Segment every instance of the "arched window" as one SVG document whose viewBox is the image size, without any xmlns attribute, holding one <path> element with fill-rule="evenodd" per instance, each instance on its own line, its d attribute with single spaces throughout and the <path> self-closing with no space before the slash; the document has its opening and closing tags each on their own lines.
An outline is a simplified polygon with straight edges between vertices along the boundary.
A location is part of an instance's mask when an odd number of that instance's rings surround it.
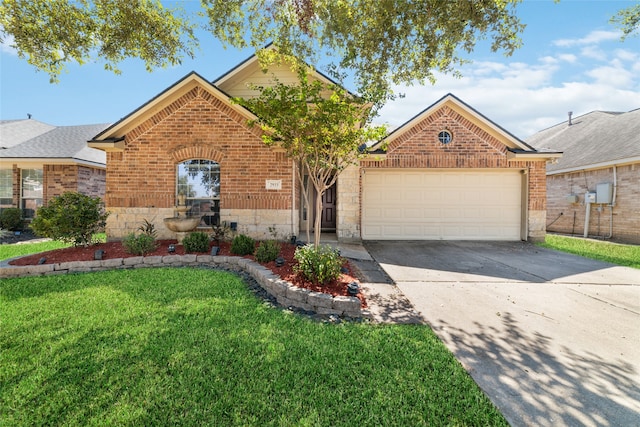
<svg viewBox="0 0 640 427">
<path fill-rule="evenodd" d="M 201 225 L 206 226 L 219 223 L 219 216 L 220 210 L 219 206 L 220 196 L 220 165 L 215 161 L 200 159 L 196 159 L 183 162 L 177 165 L 177 182 L 176 195 L 184 195 L 186 199 L 186 205 L 191 207 L 188 213 L 189 216 L 203 216 L 203 222 Z"/>
</svg>

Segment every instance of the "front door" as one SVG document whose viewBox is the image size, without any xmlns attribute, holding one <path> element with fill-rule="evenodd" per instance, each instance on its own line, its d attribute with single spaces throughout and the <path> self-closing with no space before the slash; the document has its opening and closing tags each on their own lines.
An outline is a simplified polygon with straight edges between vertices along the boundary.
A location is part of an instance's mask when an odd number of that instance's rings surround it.
<svg viewBox="0 0 640 427">
<path fill-rule="evenodd" d="M 301 195 L 300 228 L 301 233 L 305 231 L 308 223 L 310 231 L 313 231 L 315 222 L 315 199 L 316 193 L 313 186 L 306 175 L 304 179 L 303 193 Z M 337 184 L 335 184 L 326 190 L 322 197 L 321 230 L 326 231 L 336 231 L 336 217 L 337 213 L 336 209 L 337 197 Z M 304 192 L 307 192 L 310 207 L 305 203 L 304 196 Z"/>
<path fill-rule="evenodd" d="M 322 207 L 321 230 L 336 230 L 336 198 L 337 194 L 336 189 L 336 184 L 334 184 L 325 191 L 322 197 Z"/>
</svg>

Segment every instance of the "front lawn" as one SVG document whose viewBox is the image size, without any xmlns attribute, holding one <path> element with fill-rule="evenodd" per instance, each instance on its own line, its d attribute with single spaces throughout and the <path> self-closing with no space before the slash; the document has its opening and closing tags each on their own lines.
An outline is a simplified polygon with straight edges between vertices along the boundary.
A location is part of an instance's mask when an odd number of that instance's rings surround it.
<svg viewBox="0 0 640 427">
<path fill-rule="evenodd" d="M 589 258 L 616 264 L 640 269 L 640 245 L 632 245 L 618 244 L 610 242 L 549 234 L 547 234 L 544 243 L 540 243 L 539 246 L 574 254 Z"/>
<path fill-rule="evenodd" d="M 0 244 L 0 261 L 17 257 L 22 256 L 58 249 L 69 247 L 71 245 L 58 241 L 48 240 L 43 242 L 29 243 L 30 242 L 7 244 Z M 95 242 L 106 242 L 106 233 L 100 233 L 93 236 Z"/>
<path fill-rule="evenodd" d="M 427 325 L 375 325 L 367 323 L 324 323 L 274 308 L 254 296 L 241 279 L 229 273 L 205 269 L 165 268 L 161 269 L 117 270 L 88 274 L 6 279 L 0 283 L 0 425 L 276 425 L 387 426 L 426 425 L 507 425 L 503 417 Z"/>
</svg>

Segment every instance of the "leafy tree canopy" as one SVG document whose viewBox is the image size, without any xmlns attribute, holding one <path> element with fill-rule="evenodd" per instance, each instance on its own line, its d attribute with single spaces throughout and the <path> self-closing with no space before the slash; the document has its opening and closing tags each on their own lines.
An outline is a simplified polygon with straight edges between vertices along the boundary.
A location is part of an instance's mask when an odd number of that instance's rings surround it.
<svg viewBox="0 0 640 427">
<path fill-rule="evenodd" d="M 38 69 L 48 73 L 52 82 L 56 82 L 67 63 L 74 61 L 81 64 L 98 57 L 105 63 L 106 69 L 119 73 L 117 64 L 129 57 L 139 58 L 145 62 L 147 70 L 180 63 L 185 55 L 192 57 L 197 43 L 194 33 L 194 26 L 180 9 L 165 9 L 160 1 L 144 0 L 4 0 L 0 6 L 0 42 L 11 41 L 20 56 Z"/>
<path fill-rule="evenodd" d="M 376 104 L 384 102 L 391 93 L 391 85 L 395 83 L 433 81 L 434 71 L 455 72 L 455 66 L 465 62 L 460 51 L 471 52 L 477 41 L 492 35 L 492 50 L 510 54 L 522 44 L 518 34 L 525 28 L 516 17 L 515 6 L 522 0 L 476 0 L 472 1 L 408 0 L 203 0 L 209 19 L 211 31 L 226 44 L 241 48 L 249 45 L 258 48 L 272 40 L 281 52 L 300 58 L 311 64 L 318 64 L 321 57 L 329 56 L 328 71 L 334 79 L 343 83 L 344 72 L 350 73 L 360 94 Z"/>
<path fill-rule="evenodd" d="M 640 4 L 636 4 L 627 8 L 620 10 L 615 16 L 611 18 L 611 22 L 622 30 L 622 35 L 621 39 L 624 40 L 629 36 L 634 35 L 638 35 L 638 31 L 640 30 Z"/>
</svg>

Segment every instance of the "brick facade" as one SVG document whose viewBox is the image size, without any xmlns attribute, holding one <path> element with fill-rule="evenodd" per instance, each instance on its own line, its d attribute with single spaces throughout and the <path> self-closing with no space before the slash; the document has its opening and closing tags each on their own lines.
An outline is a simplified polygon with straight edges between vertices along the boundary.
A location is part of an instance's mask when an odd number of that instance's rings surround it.
<svg viewBox="0 0 640 427">
<path fill-rule="evenodd" d="M 106 186 L 106 170 L 77 165 L 59 165 L 45 164 L 43 167 L 43 201 L 46 205 L 52 198 L 60 195 L 65 192 L 78 192 L 88 196 L 104 198 Z"/>
<path fill-rule="evenodd" d="M 44 164 L 39 166 L 37 165 L 29 166 L 29 169 L 37 169 L 41 167 L 43 171 L 43 204 L 45 205 L 53 198 L 67 192 L 78 192 L 93 197 L 97 197 L 104 198 L 106 186 L 106 171 L 102 169 L 72 164 Z M 13 181 L 12 204 L 17 207 L 20 206 L 21 190 L 21 169 L 15 163 L 12 167 L 13 174 Z"/>
<path fill-rule="evenodd" d="M 540 240 L 544 238 L 545 231 L 546 203 L 546 161 L 534 161 L 508 160 L 507 155 L 507 147 L 499 140 L 451 108 L 444 106 L 426 117 L 400 136 L 388 144 L 386 157 L 376 160 L 374 156 L 362 162 L 362 166 L 368 168 L 405 168 L 418 169 L 459 168 L 482 169 L 516 169 L 527 173 L 527 219 L 528 239 L 533 240 Z M 444 129 L 449 130 L 453 136 L 453 143 L 443 144 L 437 139 L 438 133 Z"/>
<path fill-rule="evenodd" d="M 275 226 L 279 234 L 290 235 L 296 227 L 297 212 L 292 204 L 293 179 L 292 162 L 281 153 L 268 147 L 262 142 L 259 127 L 248 127 L 247 118 L 203 88 L 198 86 L 182 95 L 128 132 L 125 137 L 125 149 L 120 152 L 109 152 L 107 158 L 108 170 L 107 174 L 106 205 L 112 215 L 107 225 L 107 233 L 110 239 L 119 239 L 137 228 L 144 219 L 154 222 L 162 237 L 173 237 L 161 221 L 176 203 L 176 181 L 177 165 L 185 160 L 198 159 L 212 160 L 220 164 L 220 198 L 221 220 L 238 222 L 238 229 L 258 237 L 266 234 L 269 227 Z M 281 190 L 265 190 L 265 180 L 281 180 Z M 122 227 L 122 221 L 129 224 L 126 229 Z M 127 215 L 126 222 L 122 220 L 122 215 Z"/>
<path fill-rule="evenodd" d="M 614 183 L 614 173 L 611 167 L 601 169 L 571 172 L 547 176 L 548 207 L 547 228 L 548 232 L 556 232 L 565 234 L 584 235 L 586 211 L 585 192 L 595 192 L 597 184 L 604 183 Z M 640 162 L 616 167 L 617 182 L 615 202 L 614 206 L 591 204 L 590 218 L 588 230 L 588 236 L 596 238 L 608 238 L 611 233 L 612 240 L 640 244 Z M 575 194 L 579 200 L 573 204 L 567 197 Z"/>
</svg>

